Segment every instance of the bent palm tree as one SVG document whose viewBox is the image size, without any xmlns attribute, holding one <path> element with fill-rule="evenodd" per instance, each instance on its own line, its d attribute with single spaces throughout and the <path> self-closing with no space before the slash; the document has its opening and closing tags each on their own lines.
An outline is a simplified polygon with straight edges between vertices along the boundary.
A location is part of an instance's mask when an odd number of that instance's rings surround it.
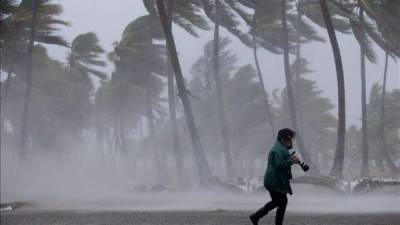
<svg viewBox="0 0 400 225">
<path fill-rule="evenodd" d="M 115 48 L 113 53 L 116 57 L 115 63 L 118 72 L 124 75 L 125 79 L 137 86 L 141 88 L 143 97 L 146 103 L 146 109 L 143 115 L 146 115 L 147 119 L 150 139 L 156 144 L 157 141 L 155 130 L 155 120 L 153 112 L 154 104 L 154 100 L 153 96 L 156 90 L 153 83 L 159 79 L 156 75 L 165 76 L 165 45 L 153 43 L 153 39 L 162 39 L 163 37 L 160 24 L 154 16 L 146 15 L 136 19 L 127 25 L 123 32 L 121 40 Z M 160 151 L 159 145 L 151 145 L 154 157 L 154 161 L 158 175 L 158 181 L 162 183 L 168 182 L 166 166 L 160 155 L 165 153 Z"/>
<path fill-rule="evenodd" d="M 176 81 L 184 110 L 191 137 L 192 144 L 193 146 L 200 178 L 200 184 L 205 185 L 208 180 L 211 176 L 211 172 L 205 156 L 203 148 L 201 144 L 195 123 L 192 110 L 190 103 L 185 85 L 176 50 L 175 44 L 171 30 L 169 27 L 168 20 L 164 4 L 162 0 L 157 0 L 156 2 L 158 11 L 162 25 L 167 45 L 168 52 L 173 66 Z"/>
<path fill-rule="evenodd" d="M 22 156 L 26 156 L 27 141 L 28 135 L 29 105 L 31 101 L 32 77 L 32 59 L 34 43 L 35 41 L 48 44 L 53 44 L 67 47 L 68 45 L 63 38 L 54 34 L 54 32 L 58 30 L 54 25 L 68 25 L 67 22 L 54 18 L 58 15 L 62 13 L 62 7 L 58 4 L 54 4 L 47 0 L 24 0 L 15 8 L 14 12 L 3 20 L 1 22 L 7 23 L 8 29 L 4 36 L 5 36 L 3 40 L 6 44 L 5 53 L 6 60 L 1 60 L 8 62 L 9 76 L 10 77 L 14 69 L 20 69 L 16 73 L 22 75 L 27 84 L 24 95 L 24 99 L 22 115 L 20 148 Z M 28 45 L 27 50 L 21 50 L 23 45 Z M 19 67 L 15 66 L 19 58 L 20 63 Z"/>
<path fill-rule="evenodd" d="M 326 26 L 334 56 L 335 63 L 337 75 L 338 93 L 338 124 L 337 141 L 334 162 L 331 170 L 329 175 L 335 176 L 341 178 L 343 175 L 343 169 L 345 141 L 345 131 L 346 127 L 345 112 L 345 98 L 344 75 L 342 61 L 340 50 L 337 40 L 334 28 L 332 22 L 330 12 L 326 0 L 319 0 L 322 14 L 324 19 L 325 26 Z"/>
</svg>

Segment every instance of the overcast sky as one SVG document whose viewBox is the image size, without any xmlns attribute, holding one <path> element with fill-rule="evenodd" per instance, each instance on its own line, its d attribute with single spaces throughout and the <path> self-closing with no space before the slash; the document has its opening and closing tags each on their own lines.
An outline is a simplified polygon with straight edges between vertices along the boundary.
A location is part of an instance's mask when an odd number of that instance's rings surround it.
<svg viewBox="0 0 400 225">
<path fill-rule="evenodd" d="M 63 20 L 71 22 L 71 26 L 63 28 L 60 34 L 70 42 L 79 34 L 92 31 L 97 34 L 103 47 L 108 51 L 112 51 L 112 43 L 120 39 L 124 27 L 135 18 L 147 14 L 141 0 L 115 0 L 111 1 L 99 0 L 65 0 L 60 2 L 64 8 Z M 346 88 L 346 112 L 348 125 L 360 124 L 361 105 L 360 100 L 360 75 L 359 48 L 354 38 L 350 35 L 337 34 L 342 54 L 344 67 Z M 323 96 L 329 97 L 336 106 L 337 102 L 337 90 L 336 75 L 331 48 L 328 42 L 324 43 L 313 43 L 302 46 L 302 54 L 310 63 L 310 68 L 316 72 L 305 76 L 316 81 L 319 89 L 323 90 Z M 189 76 L 192 63 L 201 56 L 204 44 L 213 37 L 212 31 L 200 31 L 200 38 L 195 38 L 175 26 L 174 34 L 185 78 Z M 259 56 L 267 90 L 270 94 L 275 89 L 284 87 L 284 80 L 283 59 L 282 55 L 273 55 L 260 48 Z M 368 93 L 372 85 L 378 81 L 381 85 L 384 65 L 384 52 L 376 48 L 379 57 L 376 66 L 367 62 L 367 81 Z M 253 64 L 253 58 L 252 51 L 235 38 L 231 37 L 232 42 L 229 46 L 238 57 L 238 65 Z M 388 75 L 388 89 L 400 88 L 400 64 L 390 60 Z M 49 47 L 49 54 L 60 61 L 65 61 L 67 49 L 56 47 Z M 325 30 L 320 29 L 320 35 L 329 41 Z M 230 36 L 227 32 L 222 31 L 221 36 Z M 106 71 L 113 71 L 111 64 Z M 293 54 L 290 59 L 294 59 Z"/>
</svg>

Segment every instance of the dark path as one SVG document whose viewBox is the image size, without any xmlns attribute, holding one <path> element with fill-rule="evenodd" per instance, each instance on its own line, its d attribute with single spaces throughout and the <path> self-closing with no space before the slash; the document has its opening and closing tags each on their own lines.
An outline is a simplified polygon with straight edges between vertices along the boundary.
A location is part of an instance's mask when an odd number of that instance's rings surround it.
<svg viewBox="0 0 400 225">
<path fill-rule="evenodd" d="M 190 225 L 251 225 L 247 218 L 249 212 L 237 211 L 190 212 L 134 212 L 112 211 L 99 212 L 85 211 L 15 211 L 7 211 L 1 212 L 1 225 Z M 309 215 L 288 213 L 284 224 L 291 225 L 400 225 L 400 214 L 313 214 Z M 274 224 L 273 216 L 275 212 L 265 217 L 260 223 L 260 225 L 267 224 Z"/>
</svg>

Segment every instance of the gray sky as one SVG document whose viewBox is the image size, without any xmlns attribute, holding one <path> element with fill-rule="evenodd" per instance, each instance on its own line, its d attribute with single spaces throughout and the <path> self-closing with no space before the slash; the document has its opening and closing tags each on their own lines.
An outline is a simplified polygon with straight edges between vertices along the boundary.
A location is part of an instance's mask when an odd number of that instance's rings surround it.
<svg viewBox="0 0 400 225">
<path fill-rule="evenodd" d="M 108 51 L 112 51 L 112 43 L 120 39 L 124 27 L 135 18 L 147 14 L 141 0 L 116 0 L 112 1 L 98 0 L 66 0 L 60 1 L 64 8 L 62 19 L 71 22 L 71 27 L 62 28 L 61 33 L 70 43 L 77 34 L 93 31 L 97 34 L 103 47 Z M 346 92 L 346 112 L 348 125 L 360 124 L 361 105 L 360 100 L 360 71 L 359 48 L 357 43 L 351 35 L 338 34 L 339 43 L 342 53 L 345 74 Z M 323 90 L 323 95 L 330 98 L 336 106 L 337 98 L 336 72 L 330 45 L 328 41 L 325 43 L 314 43 L 303 45 L 302 54 L 310 63 L 310 68 L 316 72 L 305 76 L 316 81 L 319 89 Z M 175 26 L 174 34 L 184 75 L 186 77 L 190 76 L 190 70 L 193 62 L 201 56 L 204 44 L 213 37 L 212 31 L 200 32 L 200 38 L 195 38 Z M 284 80 L 283 59 L 282 55 L 273 55 L 260 48 L 259 55 L 267 90 L 268 92 L 284 86 Z M 378 81 L 381 85 L 384 65 L 384 52 L 376 48 L 378 55 L 378 61 L 376 65 L 367 63 L 367 94 L 372 85 Z M 252 51 L 235 38 L 231 37 L 232 42 L 229 47 L 239 58 L 237 65 L 253 64 L 253 58 Z M 400 64 L 390 60 L 388 75 L 388 89 L 400 88 Z M 68 49 L 57 47 L 49 47 L 49 54 L 61 61 L 65 61 Z M 325 30 L 319 29 L 320 35 L 329 41 Z M 230 36 L 227 32 L 222 31 L 221 36 Z M 112 71 L 112 66 L 110 65 L 107 71 Z M 293 54 L 290 59 L 294 59 Z"/>
</svg>

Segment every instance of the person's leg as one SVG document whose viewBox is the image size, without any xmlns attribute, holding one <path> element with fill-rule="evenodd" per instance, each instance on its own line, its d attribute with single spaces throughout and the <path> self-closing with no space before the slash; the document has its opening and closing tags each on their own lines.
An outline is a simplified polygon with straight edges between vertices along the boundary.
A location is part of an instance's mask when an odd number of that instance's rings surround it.
<svg viewBox="0 0 400 225">
<path fill-rule="evenodd" d="M 253 225 L 257 225 L 259 220 L 263 217 L 268 214 L 268 212 L 277 207 L 278 207 L 279 199 L 279 193 L 274 191 L 269 191 L 270 195 L 272 200 L 265 205 L 250 216 L 250 220 L 252 221 Z"/>
<path fill-rule="evenodd" d="M 284 218 L 286 208 L 288 201 L 287 196 L 288 195 L 284 193 L 280 193 L 277 195 L 278 201 L 277 206 L 278 204 L 278 206 L 275 219 L 275 224 L 278 225 L 282 225 Z"/>
</svg>

